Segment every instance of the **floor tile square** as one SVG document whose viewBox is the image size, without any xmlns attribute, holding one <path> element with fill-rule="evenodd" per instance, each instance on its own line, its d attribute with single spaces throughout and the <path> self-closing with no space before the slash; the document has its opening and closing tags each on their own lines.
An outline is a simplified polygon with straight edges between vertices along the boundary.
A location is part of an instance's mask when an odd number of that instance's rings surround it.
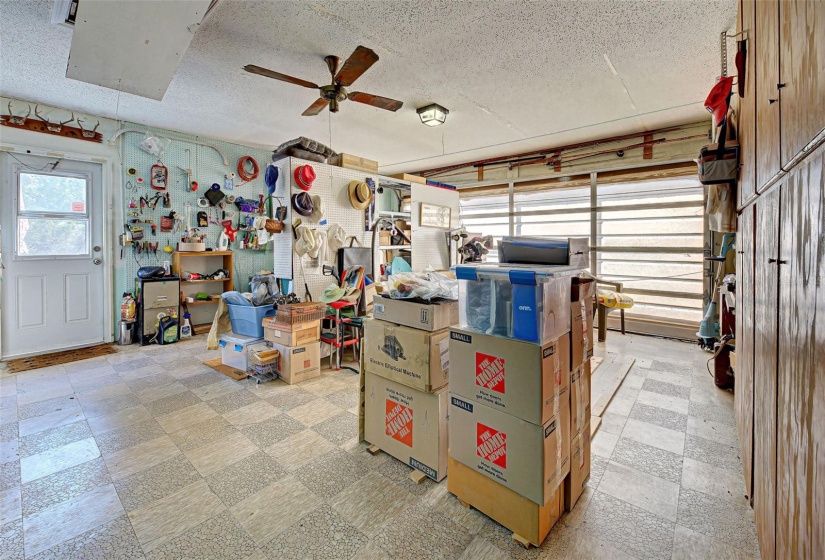
<svg viewBox="0 0 825 560">
<path fill-rule="evenodd" d="M 324 505 L 305 516 L 296 524 L 276 537 L 264 547 L 264 552 L 274 559 L 282 560 L 300 560 L 306 558 L 321 558 L 331 560 L 349 560 L 353 554 L 368 543 L 369 539 L 328 506 Z"/>
<path fill-rule="evenodd" d="M 231 424 L 239 428 L 243 426 L 259 423 L 279 415 L 282 411 L 265 401 L 253 396 L 255 402 L 221 413 L 224 418 Z M 214 408 L 214 401 L 208 403 Z M 250 394 L 248 391 L 243 393 Z"/>
<path fill-rule="evenodd" d="M 753 521 L 753 510 L 748 506 L 724 498 L 712 496 L 687 488 L 682 488 L 680 493 L 678 513 L 678 524 L 695 531 L 723 542 L 757 557 L 759 553 L 755 525 Z"/>
<path fill-rule="evenodd" d="M 753 560 L 757 558 L 743 551 L 712 538 L 687 528 L 677 525 L 675 530 L 672 560 L 717 560 L 723 558 L 727 560 Z"/>
<path fill-rule="evenodd" d="M 85 403 L 82 406 L 83 411 L 87 418 L 120 411 L 141 404 L 137 397 L 132 393 L 128 393 L 97 401 Z"/>
<path fill-rule="evenodd" d="M 401 513 L 418 502 L 417 498 L 382 475 L 376 472 L 371 472 L 345 489 L 329 501 L 332 508 L 343 518 L 360 531 L 368 536 L 372 535 L 388 520 Z"/>
<path fill-rule="evenodd" d="M 231 426 L 224 418 L 215 414 L 211 418 L 187 428 L 182 429 L 172 433 L 170 437 L 180 449 L 184 452 L 210 443 L 228 436 L 238 431 L 235 427 Z"/>
<path fill-rule="evenodd" d="M 172 397 L 178 395 L 190 392 L 188 388 L 176 381 L 157 386 L 152 386 L 135 391 L 138 398 L 144 405 L 149 405 L 159 400 Z M 162 377 L 169 380 L 168 376 L 150 376 L 151 379 L 158 377 Z"/>
<path fill-rule="evenodd" d="M 300 432 L 305 429 L 304 424 L 286 414 L 280 414 L 258 423 L 241 426 L 240 429 L 252 442 L 262 449 L 265 449 L 280 441 Z"/>
<path fill-rule="evenodd" d="M 615 446 L 619 439 L 619 435 L 615 434 L 599 429 L 593 437 L 591 441 L 591 451 L 593 455 L 609 458 L 611 455 Z"/>
<path fill-rule="evenodd" d="M 335 448 L 333 444 L 311 429 L 304 429 L 266 448 L 265 451 L 289 471 L 294 471 L 315 458 L 325 454 Z"/>
<path fill-rule="evenodd" d="M 116 480 L 114 484 L 124 508 L 128 512 L 132 511 L 178 491 L 202 478 L 198 472 L 185 456 L 179 454 L 127 477 Z"/>
<path fill-rule="evenodd" d="M 24 551 L 23 524 L 21 519 L 0 526 L 0 551 L 3 551 L 3 560 L 24 560 L 25 555 Z"/>
<path fill-rule="evenodd" d="M 690 416 L 696 417 L 717 422 L 731 426 L 736 426 L 735 416 L 732 408 L 724 407 L 712 404 L 707 404 L 691 401 L 689 411 Z"/>
<path fill-rule="evenodd" d="M 681 482 L 681 487 L 699 491 L 718 498 L 725 498 L 748 507 L 750 503 L 747 493 L 743 474 L 739 473 L 690 458 L 685 456 Z"/>
<path fill-rule="evenodd" d="M 629 416 L 632 419 L 641 421 L 672 430 L 683 432 L 686 430 L 687 420 L 687 415 L 656 406 L 652 406 L 638 401 L 634 405 Z"/>
<path fill-rule="evenodd" d="M 330 499 L 365 475 L 369 470 L 364 461 L 339 449 L 335 449 L 296 470 L 295 475 L 302 483 L 317 495 L 325 499 Z"/>
<path fill-rule="evenodd" d="M 128 408 L 110 413 L 100 415 L 92 418 L 88 418 L 87 421 L 92 431 L 96 436 L 102 433 L 144 422 L 153 418 L 150 412 L 142 405 Z"/>
<path fill-rule="evenodd" d="M 639 393 L 636 402 L 638 404 L 664 409 L 687 416 L 689 408 L 689 400 L 660 393 L 647 391 L 643 389 Z"/>
<path fill-rule="evenodd" d="M 202 402 L 193 395 L 192 397 L 198 400 L 198 404 L 196 404 L 156 417 L 157 421 L 164 429 L 169 434 L 190 428 L 213 418 L 218 417 L 218 414 L 206 403 Z"/>
<path fill-rule="evenodd" d="M 685 443 L 685 456 L 725 469 L 735 472 L 742 476 L 743 470 L 738 446 L 732 446 L 725 443 L 721 443 L 703 438 L 687 435 Z"/>
<path fill-rule="evenodd" d="M 20 421 L 18 426 L 19 430 L 19 436 L 22 437 L 44 431 L 75 423 L 84 419 L 84 415 L 81 409 L 77 408 L 73 408 L 69 410 L 61 410 L 40 416 Z"/>
<path fill-rule="evenodd" d="M 339 445 L 353 438 L 358 438 L 358 417 L 347 412 L 343 412 L 313 426 L 312 429 L 334 444 Z"/>
<path fill-rule="evenodd" d="M 224 415 L 229 412 L 246 407 L 249 405 L 258 404 L 263 402 L 259 397 L 248 391 L 234 391 L 229 394 L 217 397 L 210 400 L 209 404 L 219 414 Z"/>
<path fill-rule="evenodd" d="M 287 412 L 288 415 L 305 425 L 310 427 L 320 423 L 341 413 L 344 411 L 324 398 L 315 398 L 315 399 L 302 405 L 293 408 Z"/>
<path fill-rule="evenodd" d="M 113 480 L 120 480 L 142 471 L 178 455 L 180 451 L 169 437 L 165 435 L 160 437 L 104 456 L 107 467 Z"/>
<path fill-rule="evenodd" d="M 599 484 L 598 491 L 610 495 L 651 513 L 661 518 L 676 522 L 679 497 L 679 484 L 667 481 L 658 477 L 615 462 L 611 460 Z"/>
<path fill-rule="evenodd" d="M 202 476 L 207 477 L 259 451 L 257 446 L 241 433 L 237 431 L 225 437 L 199 447 L 183 451 L 186 456 Z"/>
<path fill-rule="evenodd" d="M 185 392 L 179 392 L 144 404 L 153 416 L 157 417 L 172 413 L 191 406 L 196 405 L 202 402 L 199 398 L 188 390 Z"/>
<path fill-rule="evenodd" d="M 86 462 L 99 457 L 100 453 L 94 440 L 92 437 L 54 448 L 47 451 L 26 457 L 20 460 L 22 482 L 27 483 L 34 480 Z"/>
<path fill-rule="evenodd" d="M 625 438 L 629 438 L 638 442 L 670 452 L 675 454 L 682 455 L 684 450 L 685 433 L 662 427 L 654 424 L 637 420 L 630 418 L 626 423 L 621 435 Z"/>
<path fill-rule="evenodd" d="M 35 556 L 34 560 L 62 560 L 66 559 L 101 560 L 109 560 L 115 553 L 117 560 L 140 560 L 145 558 L 127 517 L 123 515 L 103 524 L 51 548 Z"/>
<path fill-rule="evenodd" d="M 211 488 L 221 499 L 226 506 L 231 507 L 287 475 L 287 472 L 276 460 L 260 450 L 259 451 L 241 460 L 233 463 L 223 469 L 212 474 L 206 479 Z"/>
<path fill-rule="evenodd" d="M 256 552 L 256 545 L 235 519 L 227 515 L 218 515 L 176 537 L 166 544 L 151 551 L 146 556 L 146 560 L 175 560 L 184 558 L 202 560 L 243 559 Z"/>
<path fill-rule="evenodd" d="M 21 490 L 20 486 L 0 490 L 0 526 L 21 518 L 22 517 L 21 494 Z"/>
<path fill-rule="evenodd" d="M 699 437 L 716 442 L 723 443 L 736 448 L 739 444 L 738 433 L 736 427 L 721 423 L 690 416 L 687 425 L 687 434 L 691 436 Z"/>
<path fill-rule="evenodd" d="M 20 465 L 19 461 L 12 461 L 0 464 L 0 490 L 12 487 L 21 484 L 20 469 Z"/>
<path fill-rule="evenodd" d="M 612 453 L 610 460 L 671 482 L 678 484 L 682 481 L 682 469 L 683 459 L 680 455 L 638 442 L 629 438 L 620 438 Z"/>
<path fill-rule="evenodd" d="M 80 411 L 80 404 L 73 394 L 50 399 L 21 406 L 18 404 L 17 419 L 21 421 L 56 412 L 75 411 Z"/>
<path fill-rule="evenodd" d="M 383 527 L 373 538 L 373 542 L 389 553 L 392 558 L 412 559 L 417 558 L 458 558 L 474 539 L 462 527 L 439 513 L 435 513 L 422 505 L 417 505 L 406 510 L 402 516 L 397 516 L 388 520 Z"/>
<path fill-rule="evenodd" d="M 25 484 L 22 487 L 22 499 L 23 515 L 27 516 L 58 504 L 87 492 L 97 487 L 106 485 L 111 482 L 109 474 L 103 459 L 99 457 L 92 460 L 60 471 Z"/>
<path fill-rule="evenodd" d="M 269 403 L 283 411 L 288 411 L 316 400 L 318 397 L 312 393 L 303 390 L 296 386 L 283 386 L 281 387 L 275 386 L 277 391 L 271 396 L 264 397 Z"/>
<path fill-rule="evenodd" d="M 21 458 L 37 454 L 64 445 L 92 437 L 91 431 L 88 425 L 85 421 L 79 421 L 77 422 L 46 430 L 33 434 L 21 437 L 18 442 L 18 452 Z"/>
</svg>

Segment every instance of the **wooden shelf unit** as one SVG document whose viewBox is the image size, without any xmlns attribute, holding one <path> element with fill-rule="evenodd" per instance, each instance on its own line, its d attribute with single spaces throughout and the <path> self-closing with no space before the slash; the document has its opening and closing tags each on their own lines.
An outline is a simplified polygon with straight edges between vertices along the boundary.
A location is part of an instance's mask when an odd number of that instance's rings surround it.
<svg viewBox="0 0 825 560">
<path fill-rule="evenodd" d="M 234 253 L 230 251 L 207 251 L 203 252 L 176 252 L 172 254 L 172 272 L 181 278 L 181 305 L 201 309 L 208 305 L 216 305 L 220 300 L 220 293 L 210 293 L 213 297 L 208 301 L 202 301 L 186 302 L 186 297 L 193 297 L 199 290 L 194 287 L 199 285 L 214 286 L 221 282 L 221 292 L 232 291 L 234 287 Z M 185 280 L 185 273 L 194 272 L 201 274 L 210 274 L 221 268 L 229 271 L 229 276 L 224 279 L 212 279 L 191 281 Z M 211 327 L 211 322 L 192 325 L 194 334 L 200 334 L 208 332 Z M 194 310 L 190 309 L 190 313 L 194 313 Z M 186 266 L 188 260 L 190 265 Z"/>
</svg>

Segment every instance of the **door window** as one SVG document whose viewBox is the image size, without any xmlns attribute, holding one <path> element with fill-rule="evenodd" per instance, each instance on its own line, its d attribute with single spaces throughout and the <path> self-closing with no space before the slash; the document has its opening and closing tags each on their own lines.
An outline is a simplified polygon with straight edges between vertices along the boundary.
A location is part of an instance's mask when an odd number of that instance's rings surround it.
<svg viewBox="0 0 825 560">
<path fill-rule="evenodd" d="M 17 175 L 18 192 L 17 203 L 17 223 L 16 254 L 17 258 L 39 258 L 55 256 L 68 257 L 90 257 L 89 206 L 89 180 L 87 176 L 81 175 L 20 171 Z"/>
</svg>

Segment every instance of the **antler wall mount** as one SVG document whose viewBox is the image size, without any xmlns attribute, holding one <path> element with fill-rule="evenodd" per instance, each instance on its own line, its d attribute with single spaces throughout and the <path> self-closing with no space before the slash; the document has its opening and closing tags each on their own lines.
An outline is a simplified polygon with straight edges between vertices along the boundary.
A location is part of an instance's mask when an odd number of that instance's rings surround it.
<svg viewBox="0 0 825 560">
<path fill-rule="evenodd" d="M 320 90 L 320 97 L 302 113 L 302 116 L 314 116 L 320 114 L 328 105 L 331 112 L 338 112 L 340 101 L 351 100 L 394 112 L 404 106 L 401 101 L 362 92 L 350 92 L 346 90 L 379 59 L 378 55 L 370 49 L 359 45 L 339 69 L 340 57 L 330 55 L 324 58 L 332 78 L 331 84 L 322 86 L 308 81 L 254 65 L 247 65 L 243 68 L 248 72 L 271 78 L 307 88 Z"/>
<path fill-rule="evenodd" d="M 100 123 L 90 130 L 82 127 L 82 120 L 77 120 L 79 127 L 66 126 L 76 120 L 72 111 L 70 120 L 53 122 L 41 115 L 36 104 L 34 111 L 36 118 L 28 118 L 32 111 L 29 104 L 27 115 L 14 115 L 11 100 L 8 104 L 9 115 L 0 115 L 0 125 L 37 132 L 99 143 L 102 143 L 102 134 L 96 131 Z"/>
</svg>

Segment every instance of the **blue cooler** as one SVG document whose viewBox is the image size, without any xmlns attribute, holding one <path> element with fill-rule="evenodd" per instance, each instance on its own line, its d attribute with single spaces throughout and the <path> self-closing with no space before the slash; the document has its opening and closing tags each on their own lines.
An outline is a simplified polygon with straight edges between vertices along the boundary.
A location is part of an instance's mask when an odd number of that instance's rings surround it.
<svg viewBox="0 0 825 560">
<path fill-rule="evenodd" d="M 549 266 L 538 266 L 526 267 L 514 265 L 506 266 L 482 265 L 478 266 L 461 265 L 454 268 L 459 283 L 459 321 L 461 328 L 488 334 L 511 338 L 543 345 L 570 331 L 571 321 L 571 277 L 579 273 L 580 269 L 575 267 Z"/>
</svg>

